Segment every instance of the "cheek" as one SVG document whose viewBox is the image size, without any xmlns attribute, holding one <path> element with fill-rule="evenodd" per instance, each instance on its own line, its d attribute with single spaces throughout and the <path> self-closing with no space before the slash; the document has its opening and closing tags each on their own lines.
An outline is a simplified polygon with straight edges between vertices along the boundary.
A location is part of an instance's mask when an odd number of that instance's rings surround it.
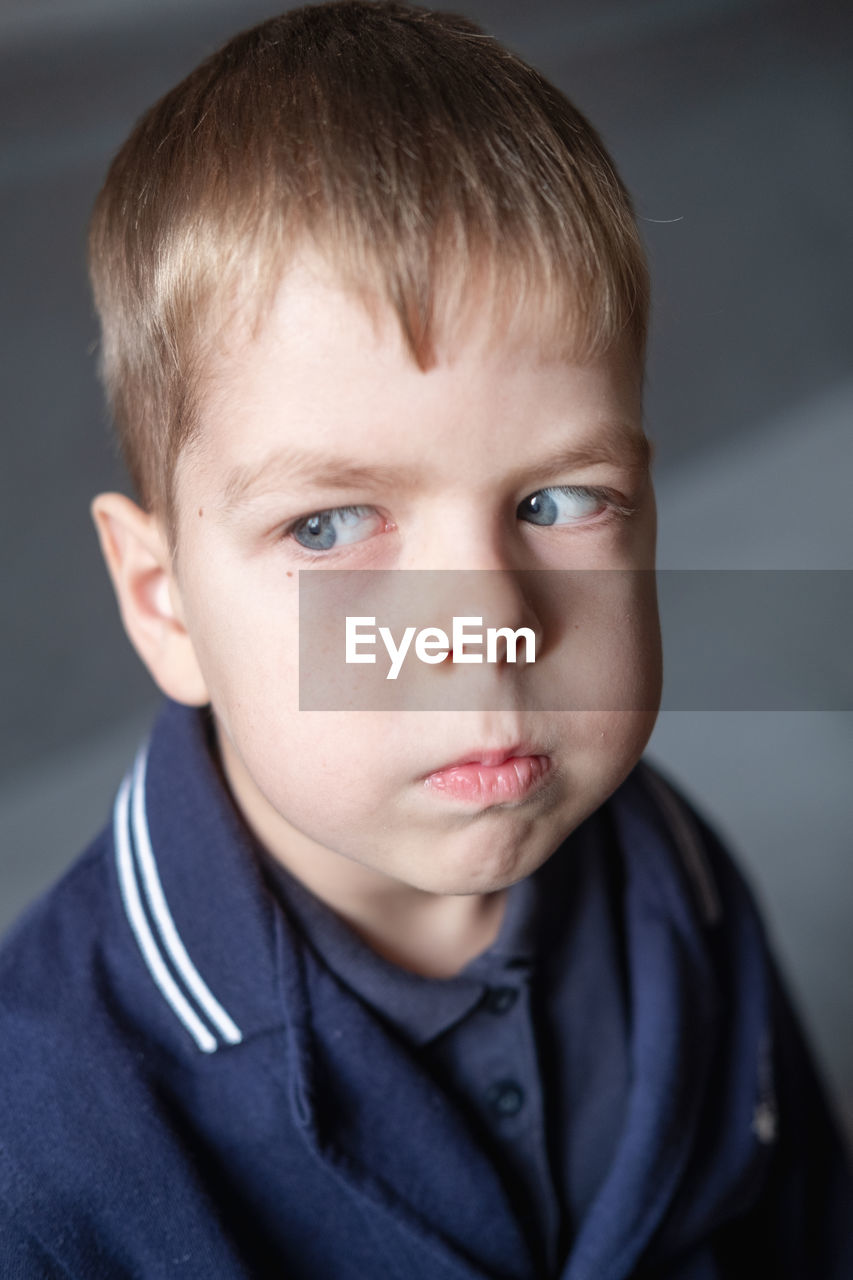
<svg viewBox="0 0 853 1280">
<path fill-rule="evenodd" d="M 365 824 L 370 825 L 388 804 L 393 788 L 394 760 L 390 757 L 386 739 L 378 732 L 375 716 L 370 715 L 371 725 L 362 724 L 359 713 L 298 712 L 282 715 L 274 705 L 254 706 L 243 704 L 231 709 L 230 724 L 222 723 L 241 762 L 248 785 L 245 794 L 259 792 L 271 809 L 290 824 L 324 843 L 347 844 Z"/>
<path fill-rule="evenodd" d="M 661 686 L 661 646 L 654 571 L 650 570 L 618 569 L 561 573 L 555 577 L 549 602 L 551 639 L 528 676 L 538 704 L 559 710 L 598 714 L 607 712 L 636 714 L 642 719 L 658 710 Z"/>
<path fill-rule="evenodd" d="M 187 623 L 199 664 L 216 709 L 226 718 L 238 708 L 252 718 L 263 714 L 264 707 L 276 706 L 281 714 L 299 710 L 298 668 L 299 664 L 298 599 L 295 586 L 281 589 L 253 580 L 248 573 L 229 572 L 226 564 L 215 574 L 209 572 L 198 579 L 187 607 Z"/>
<path fill-rule="evenodd" d="M 567 745 L 566 760 L 567 792 L 573 803 L 573 825 L 596 809 L 618 788 L 641 757 L 654 727 L 656 713 L 652 711 L 568 712 L 563 719 Z"/>
<path fill-rule="evenodd" d="M 656 711 L 620 711 L 596 713 L 592 718 L 592 734 L 588 749 L 598 757 L 602 768 L 619 780 L 629 772 L 644 750 L 655 724 Z"/>
</svg>

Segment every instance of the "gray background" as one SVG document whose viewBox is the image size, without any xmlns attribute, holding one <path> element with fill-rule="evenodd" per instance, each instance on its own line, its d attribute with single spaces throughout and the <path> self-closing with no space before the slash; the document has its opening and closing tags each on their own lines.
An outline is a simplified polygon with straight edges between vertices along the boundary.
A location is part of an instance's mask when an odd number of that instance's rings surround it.
<svg viewBox="0 0 853 1280">
<path fill-rule="evenodd" d="M 849 6 L 810 0 L 578 0 L 574 2 L 471 0 L 461 7 L 555 78 L 599 126 L 634 194 L 652 260 L 656 302 L 649 376 L 648 427 L 657 445 L 661 565 L 674 568 L 853 568 L 851 251 L 853 76 Z M 0 754 L 0 928 L 4 927 L 106 820 L 111 795 L 158 698 L 123 635 L 86 508 L 95 491 L 126 484 L 111 445 L 92 364 L 96 328 L 85 283 L 84 223 L 108 159 L 141 110 L 229 34 L 275 11 L 271 4 L 181 0 L 6 0 L 0 6 L 0 319 L 4 456 L 1 509 L 4 603 Z M 853 713 L 664 712 L 649 749 L 733 844 L 762 904 L 774 942 L 841 1109 L 853 1125 L 852 862 Z M 830 673 L 822 705 L 835 706 Z"/>
</svg>

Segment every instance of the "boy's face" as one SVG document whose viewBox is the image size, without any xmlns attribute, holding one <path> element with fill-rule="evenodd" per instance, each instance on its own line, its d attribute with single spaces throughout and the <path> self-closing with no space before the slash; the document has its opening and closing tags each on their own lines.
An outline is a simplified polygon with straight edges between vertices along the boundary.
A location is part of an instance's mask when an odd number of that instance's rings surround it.
<svg viewBox="0 0 853 1280">
<path fill-rule="evenodd" d="M 256 336 L 226 343 L 202 402 L 200 437 L 180 459 L 177 476 L 179 560 L 173 587 L 213 709 L 223 767 L 239 808 L 270 852 L 311 882 L 310 868 L 381 885 L 394 882 L 439 894 L 486 893 L 529 875 L 615 789 L 637 761 L 652 729 L 659 692 L 659 645 L 653 600 L 626 599 L 618 627 L 597 635 L 584 660 L 644 710 L 528 711 L 511 694 L 515 668 L 503 668 L 504 709 L 453 711 L 299 711 L 299 569 L 649 569 L 654 565 L 655 513 L 641 430 L 640 378 L 628 345 L 583 364 L 542 356 L 536 345 L 508 342 L 484 328 L 445 344 L 426 373 L 417 368 L 390 313 L 373 318 L 323 270 L 304 261 L 290 271 Z M 494 774 L 466 795 L 424 781 L 445 765 L 520 743 L 526 745 L 515 775 L 538 780 L 507 801 Z M 547 612 L 524 595 L 524 575 L 500 574 L 495 610 L 504 625 L 537 627 L 540 644 L 549 645 Z M 550 637 L 549 662 L 558 661 L 584 617 Z M 450 668 L 427 666 L 424 679 L 446 680 Z M 575 461 L 552 461 L 568 449 L 578 452 Z M 458 614 L 480 612 L 460 600 Z"/>
</svg>

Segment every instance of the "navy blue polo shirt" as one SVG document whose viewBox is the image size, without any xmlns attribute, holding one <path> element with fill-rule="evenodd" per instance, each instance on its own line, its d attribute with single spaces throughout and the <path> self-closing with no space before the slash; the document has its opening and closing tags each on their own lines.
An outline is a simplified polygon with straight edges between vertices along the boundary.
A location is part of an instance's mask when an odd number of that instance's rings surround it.
<svg viewBox="0 0 853 1280">
<path fill-rule="evenodd" d="M 393 967 L 376 966 L 368 950 L 339 976 L 337 954 L 289 901 L 271 892 L 256 843 L 221 782 L 200 712 L 168 703 L 116 796 L 112 822 L 0 945 L 0 1276 L 14 1280 L 86 1280 L 170 1276 L 199 1280 L 529 1280 L 542 1273 L 555 1215 L 568 1250 L 549 1274 L 557 1280 L 721 1280 L 759 1276 L 847 1280 L 853 1273 L 853 1183 L 848 1158 L 746 885 L 713 833 L 654 771 L 640 763 L 606 803 L 510 900 L 504 926 L 492 947 L 447 984 L 401 975 Z M 625 936 L 629 1076 L 621 1121 L 605 1114 L 624 1089 L 601 1086 L 620 1057 L 619 1006 L 600 984 L 620 975 L 619 938 Z M 479 989 L 479 999 L 452 1007 L 410 993 L 454 992 L 458 979 Z M 611 823 L 624 882 L 607 879 Z"/>
<path fill-rule="evenodd" d="M 510 888 L 496 941 L 451 978 L 427 978 L 408 971 L 375 953 L 350 926 L 270 856 L 262 855 L 271 886 L 307 942 L 357 999 L 398 1034 L 454 1100 L 503 1179 L 535 1257 L 546 1274 L 552 1274 L 567 1253 L 575 1230 L 603 1181 L 619 1141 L 628 1089 L 628 997 L 621 920 L 623 880 L 618 844 L 605 808 L 584 822 L 537 872 Z"/>
</svg>

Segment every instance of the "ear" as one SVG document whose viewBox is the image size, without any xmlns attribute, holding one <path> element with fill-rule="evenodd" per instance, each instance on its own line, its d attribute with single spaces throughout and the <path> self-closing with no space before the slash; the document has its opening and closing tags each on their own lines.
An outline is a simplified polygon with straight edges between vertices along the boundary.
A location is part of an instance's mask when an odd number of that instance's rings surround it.
<svg viewBox="0 0 853 1280">
<path fill-rule="evenodd" d="M 159 521 L 120 493 L 102 493 L 93 500 L 90 509 L 116 595 L 123 623 L 129 638 L 160 689 L 174 700 L 190 705 L 205 705 L 210 699 L 183 616 L 182 604 L 165 535 Z"/>
</svg>

